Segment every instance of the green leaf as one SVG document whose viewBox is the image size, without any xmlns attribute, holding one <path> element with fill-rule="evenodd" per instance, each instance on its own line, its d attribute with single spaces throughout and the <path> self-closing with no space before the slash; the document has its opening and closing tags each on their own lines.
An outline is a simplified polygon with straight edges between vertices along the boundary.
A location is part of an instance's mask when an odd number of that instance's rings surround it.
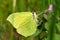
<svg viewBox="0 0 60 40">
<path fill-rule="evenodd" d="M 60 35 L 59 34 L 55 34 L 54 36 L 54 40 L 60 40 Z M 48 36 L 47 38 L 44 39 L 47 40 L 48 40 Z"/>
<path fill-rule="evenodd" d="M 18 13 L 14 13 L 9 16 L 8 16 L 7 20 L 12 24 L 15 29 L 16 27 L 16 31 L 20 34 L 26 37 L 33 35 L 36 31 L 37 27 L 37 22 L 33 17 L 31 12 L 20 12 Z"/>
<path fill-rule="evenodd" d="M 60 35 L 56 34 L 55 35 L 55 40 L 60 40 Z"/>
<path fill-rule="evenodd" d="M 37 36 L 41 33 L 42 29 L 37 29 L 37 30 L 32 36 L 32 37 L 36 37 Z"/>
<path fill-rule="evenodd" d="M 49 29 L 49 25 L 47 21 L 45 24 L 45 27 L 48 31 Z"/>
<path fill-rule="evenodd" d="M 57 25 L 58 30 L 60 30 L 60 22 L 59 22 L 55 25 Z"/>
<path fill-rule="evenodd" d="M 44 17 L 47 21 L 48 19 L 48 15 L 44 14 Z"/>
</svg>

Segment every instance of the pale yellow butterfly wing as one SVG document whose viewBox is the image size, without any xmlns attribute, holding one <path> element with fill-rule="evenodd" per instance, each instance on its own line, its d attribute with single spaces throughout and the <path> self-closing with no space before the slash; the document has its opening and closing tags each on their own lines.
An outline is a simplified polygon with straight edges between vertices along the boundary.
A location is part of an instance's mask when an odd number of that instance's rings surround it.
<svg viewBox="0 0 60 40">
<path fill-rule="evenodd" d="M 33 16 L 31 12 L 21 12 L 19 13 L 14 13 L 10 15 L 7 19 L 14 27 L 15 29 L 16 27 L 17 32 L 22 35 L 26 37 L 32 35 L 36 32 L 37 26 L 36 20 L 33 19 Z"/>
</svg>

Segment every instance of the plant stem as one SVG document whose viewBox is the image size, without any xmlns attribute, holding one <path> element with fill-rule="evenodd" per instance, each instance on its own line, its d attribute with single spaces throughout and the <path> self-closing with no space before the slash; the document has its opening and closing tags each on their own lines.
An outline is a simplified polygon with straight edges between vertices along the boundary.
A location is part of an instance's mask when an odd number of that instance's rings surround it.
<svg viewBox="0 0 60 40">
<path fill-rule="evenodd" d="M 10 25 L 9 23 L 10 29 L 11 27 L 10 31 L 10 40 L 13 40 L 13 27 L 11 26 Z M 16 0 L 13 0 L 13 14 L 15 12 L 16 2 Z"/>
<path fill-rule="evenodd" d="M 13 0 L 13 12 L 15 12 L 16 2 L 16 0 Z"/>
<path fill-rule="evenodd" d="M 55 33 L 56 21 L 56 13 L 50 12 L 49 11 L 48 17 L 49 29 L 49 36 L 48 34 L 49 38 L 47 39 L 51 40 L 54 40 Z M 53 1 L 52 0 L 48 0 L 48 4 L 50 5 Z M 52 3 L 52 5 L 53 5 L 53 4 Z M 53 10 L 52 9 L 52 11 L 53 11 Z"/>
</svg>

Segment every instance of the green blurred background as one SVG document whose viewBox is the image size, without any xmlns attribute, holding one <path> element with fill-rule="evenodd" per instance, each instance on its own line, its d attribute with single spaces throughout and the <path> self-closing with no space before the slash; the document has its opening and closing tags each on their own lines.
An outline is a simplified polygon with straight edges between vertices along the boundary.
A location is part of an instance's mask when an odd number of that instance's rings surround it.
<svg viewBox="0 0 60 40">
<path fill-rule="evenodd" d="M 13 5 L 13 0 L 0 0 L 0 40 L 40 40 L 39 38 L 41 36 L 31 37 L 26 38 L 16 32 L 16 31 L 13 27 L 9 22 L 8 23 L 6 19 L 11 13 L 15 12 L 19 12 L 30 11 L 30 12 L 33 11 L 37 12 L 37 13 L 42 11 L 46 9 L 48 9 L 50 2 L 50 0 L 16 0 L 16 5 L 14 10 Z M 54 6 L 53 10 L 55 14 L 56 13 L 59 17 L 60 15 L 60 0 L 53 0 L 53 2 L 52 3 L 54 4 L 53 8 Z M 46 40 L 44 38 L 42 39 L 41 40 Z M 60 22 L 60 21 L 59 20 L 59 22 Z M 42 34 L 43 36 L 43 33 Z M 59 40 L 59 39 L 58 38 L 58 40 Z"/>
</svg>

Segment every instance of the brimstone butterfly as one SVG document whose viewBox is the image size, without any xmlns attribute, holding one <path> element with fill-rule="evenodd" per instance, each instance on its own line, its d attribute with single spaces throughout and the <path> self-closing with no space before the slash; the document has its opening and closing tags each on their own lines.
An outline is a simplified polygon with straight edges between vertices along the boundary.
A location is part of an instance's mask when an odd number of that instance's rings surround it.
<svg viewBox="0 0 60 40">
<path fill-rule="evenodd" d="M 14 28 L 16 28 L 17 33 L 18 33 L 26 37 L 33 35 L 36 31 L 37 29 L 37 25 L 36 14 L 35 13 L 33 14 L 30 12 L 18 12 L 16 13 L 12 13 L 12 14 L 8 16 L 7 20 L 12 24 Z M 33 15 L 34 15 L 34 16 L 33 17 Z"/>
</svg>

